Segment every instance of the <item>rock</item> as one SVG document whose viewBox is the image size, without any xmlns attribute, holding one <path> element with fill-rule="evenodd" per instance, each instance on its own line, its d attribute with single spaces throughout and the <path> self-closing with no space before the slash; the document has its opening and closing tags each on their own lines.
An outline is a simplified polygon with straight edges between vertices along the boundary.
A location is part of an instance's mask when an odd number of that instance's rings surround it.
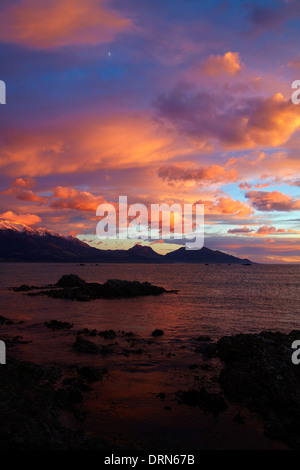
<svg viewBox="0 0 300 470">
<path fill-rule="evenodd" d="M 213 368 L 210 364 L 204 363 L 206 364 L 201 364 L 200 366 L 201 370 L 206 371 L 212 371 L 213 369 Z"/>
<path fill-rule="evenodd" d="M 198 347 L 195 350 L 195 352 L 200 353 L 204 356 L 208 358 L 211 358 L 215 356 L 216 354 L 217 349 L 217 345 L 214 343 L 200 343 Z"/>
<path fill-rule="evenodd" d="M 300 338 L 300 331 L 294 331 L 288 334 L 267 331 L 256 334 L 241 334 L 221 338 L 217 343 L 219 357 L 224 361 L 225 365 L 220 374 L 219 381 L 228 399 L 248 408 L 252 412 L 259 413 L 264 421 L 265 434 L 269 437 L 279 440 L 294 449 L 300 449 L 300 431 L 299 427 L 300 417 L 300 397 L 298 391 L 300 387 L 300 367 L 293 364 L 291 360 L 292 351 L 291 346 L 293 341 Z"/>
<path fill-rule="evenodd" d="M 6 318 L 0 315 L 0 324 L 3 324 L 10 325 L 15 323 L 13 321 Z"/>
<path fill-rule="evenodd" d="M 225 401 L 223 396 L 219 393 L 208 393 L 203 386 L 200 391 L 196 390 L 191 390 L 179 392 L 179 396 L 182 402 L 187 405 L 193 407 L 199 407 L 205 411 L 212 413 L 215 417 L 218 416 L 221 411 L 225 411 L 227 409 L 227 405 Z"/>
<path fill-rule="evenodd" d="M 29 292 L 28 295 L 46 295 L 55 298 L 82 301 L 88 301 L 103 298 L 130 298 L 151 295 L 159 295 L 168 292 L 174 292 L 165 290 L 164 288 L 153 285 L 147 282 L 141 283 L 137 281 L 113 280 L 107 280 L 104 284 L 94 283 L 87 283 L 78 276 L 74 274 L 63 275 L 55 285 L 42 286 L 40 289 L 46 288 L 48 290 L 41 290 L 35 293 Z"/>
<path fill-rule="evenodd" d="M 161 392 L 157 394 L 156 397 L 162 399 L 163 401 L 166 397 L 166 394 L 162 392 Z"/>
<path fill-rule="evenodd" d="M 49 328 L 53 330 L 58 330 L 71 329 L 73 326 L 74 325 L 68 322 L 64 322 L 56 320 L 52 320 L 49 322 L 45 322 L 45 325 Z"/>
<path fill-rule="evenodd" d="M 110 329 L 112 330 L 107 330 L 99 332 L 98 335 L 101 336 L 106 339 L 113 339 L 117 336 L 114 330 Z"/>
<path fill-rule="evenodd" d="M 210 336 L 206 335 L 201 335 L 195 340 L 202 342 L 211 342 L 212 340 Z"/>
<path fill-rule="evenodd" d="M 14 287 L 13 289 L 15 292 L 24 291 L 30 291 L 31 289 L 31 287 L 27 285 L 23 285 L 25 284 L 22 285 L 18 287 Z"/>
<path fill-rule="evenodd" d="M 158 295 L 167 292 L 164 288 L 153 285 L 148 282 L 141 283 L 137 281 L 131 281 L 119 280 L 115 279 L 106 281 L 103 285 L 103 289 L 106 297 L 114 298 L 117 297 L 134 297 L 152 295 Z"/>
<path fill-rule="evenodd" d="M 103 370 L 102 373 L 97 369 L 95 367 L 89 366 L 85 366 L 78 369 L 78 373 L 88 384 L 102 380 Z"/>
<path fill-rule="evenodd" d="M 75 274 L 71 274 L 69 275 L 63 275 L 58 281 L 56 285 L 58 287 L 78 287 L 86 284 L 86 282 L 79 277 L 79 276 Z"/>
<path fill-rule="evenodd" d="M 156 337 L 164 335 L 164 331 L 160 329 L 156 329 L 151 333 L 153 337 Z"/>
<path fill-rule="evenodd" d="M 76 339 L 75 343 L 73 343 L 73 349 L 74 349 L 79 352 L 90 354 L 96 354 L 100 352 L 100 348 L 94 343 L 92 341 L 88 340 L 85 339 L 80 336 L 77 336 Z"/>
</svg>

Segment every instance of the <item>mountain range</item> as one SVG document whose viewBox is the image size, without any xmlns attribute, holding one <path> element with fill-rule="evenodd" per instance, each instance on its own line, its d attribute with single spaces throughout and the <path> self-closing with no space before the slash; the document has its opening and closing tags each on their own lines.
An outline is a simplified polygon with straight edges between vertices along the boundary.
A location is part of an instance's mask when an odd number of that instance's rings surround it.
<svg viewBox="0 0 300 470">
<path fill-rule="evenodd" d="M 25 225 L 13 223 L 9 221 L 0 220 L 0 261 L 31 262 L 69 262 L 92 263 L 182 263 L 225 264 L 247 264 L 252 262 L 247 259 L 242 259 L 222 252 L 209 249 L 205 247 L 199 250 L 186 250 L 185 247 L 180 248 L 164 255 L 159 254 L 149 246 L 142 246 L 138 244 L 128 250 L 103 250 L 92 247 L 76 238 L 71 236 L 65 237 L 59 234 L 52 233 L 43 228 L 33 229 Z"/>
</svg>

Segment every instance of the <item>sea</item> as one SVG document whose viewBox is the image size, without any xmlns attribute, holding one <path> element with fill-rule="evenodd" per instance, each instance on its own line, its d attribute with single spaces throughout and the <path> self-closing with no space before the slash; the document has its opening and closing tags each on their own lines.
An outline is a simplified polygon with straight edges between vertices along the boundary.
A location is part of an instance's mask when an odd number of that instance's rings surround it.
<svg viewBox="0 0 300 470">
<path fill-rule="evenodd" d="M 142 336 L 150 333 L 156 328 L 162 329 L 168 337 L 186 340 L 197 334 L 210 335 L 214 340 L 226 335 L 242 333 L 257 333 L 264 330 L 287 332 L 300 328 L 300 265 L 210 265 L 174 264 L 170 265 L 142 264 L 88 264 L 84 265 L 64 263 L 0 263 L 0 301 L 1 315 L 15 321 L 23 321 L 26 328 L 24 333 L 35 334 L 37 330 L 33 326 L 54 319 L 73 323 L 79 328 L 87 328 L 101 330 L 109 329 L 131 331 Z M 9 288 L 25 284 L 39 286 L 56 283 L 63 274 L 76 274 L 86 281 L 103 283 L 108 279 L 120 279 L 133 281 L 148 282 L 178 292 L 132 299 L 101 299 L 88 302 L 71 301 L 38 296 L 32 297 L 23 292 L 14 292 Z"/>
<path fill-rule="evenodd" d="M 80 364 L 109 369 L 101 383 L 95 386 L 85 405 L 87 417 L 84 421 L 85 430 L 93 437 L 100 437 L 132 449 L 171 449 L 274 448 L 275 444 L 264 437 L 262 423 L 244 409 L 243 416 L 247 416 L 247 427 L 232 427 L 233 419 L 240 409 L 234 405 L 217 419 L 193 408 L 178 405 L 178 391 L 201 386 L 212 392 L 218 391 L 218 358 L 212 358 L 208 363 L 197 350 L 200 335 L 209 336 L 214 343 L 222 336 L 265 331 L 279 331 L 287 333 L 293 330 L 300 330 L 300 265 L 253 265 L 131 264 L 116 264 L 0 263 L 0 315 L 14 322 L 9 325 L 2 323 L 0 327 L 0 339 L 7 343 L 8 362 L 10 357 L 50 366 L 66 367 L 74 372 Z M 64 274 L 76 274 L 86 281 L 103 283 L 109 279 L 145 281 L 177 292 L 131 299 L 101 299 L 85 302 L 29 295 L 25 292 L 15 292 L 10 288 L 24 284 L 38 286 L 53 284 Z M 112 352 L 108 354 L 91 355 L 74 350 L 75 336 L 85 328 L 99 332 L 112 329 L 116 332 L 115 338 L 105 339 L 97 334 L 83 337 Z M 52 319 L 71 323 L 73 328 L 54 332 L 46 326 Z M 154 338 L 151 333 L 156 329 L 163 330 L 164 336 Z"/>
</svg>

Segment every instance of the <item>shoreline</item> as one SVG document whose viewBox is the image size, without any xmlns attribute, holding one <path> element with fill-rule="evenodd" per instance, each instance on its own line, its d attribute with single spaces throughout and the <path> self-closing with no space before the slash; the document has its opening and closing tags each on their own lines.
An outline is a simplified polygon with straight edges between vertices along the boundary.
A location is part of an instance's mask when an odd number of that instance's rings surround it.
<svg viewBox="0 0 300 470">
<path fill-rule="evenodd" d="M 260 352 L 271 370 L 279 358 L 265 353 L 265 337 L 269 338 L 269 347 L 275 348 L 287 342 L 288 335 L 281 333 L 243 334 L 221 338 L 217 343 L 203 335 L 191 342 L 170 342 L 163 336 L 143 338 L 131 332 L 104 332 L 100 335 L 93 330 L 74 331 L 66 325 L 52 330 L 54 337 L 65 336 L 71 345 L 76 344 L 75 338 L 80 336 L 87 347 L 100 341 L 103 348 L 94 353 L 88 347 L 75 351 L 68 364 L 60 364 L 54 359 L 45 365 L 22 360 L 23 353 L 33 345 L 17 340 L 7 345 L 7 365 L 2 367 L 0 371 L 4 385 L 0 394 L 12 395 L 17 402 L 23 393 L 18 412 L 21 418 L 22 439 L 15 429 L 15 413 L 10 414 L 9 400 L 6 408 L 1 399 L 0 412 L 7 422 L 0 429 L 1 442 L 12 449 L 24 448 L 119 450 L 171 450 L 264 449 L 269 450 L 299 448 L 298 441 L 287 442 L 286 436 L 277 432 L 284 420 L 280 415 L 271 428 L 269 418 L 257 404 L 244 401 L 251 395 L 246 376 L 251 376 L 247 359 L 252 357 L 249 348 L 254 340 L 260 344 Z M 236 389 L 236 375 L 240 383 L 245 383 L 247 393 L 239 394 Z M 22 411 L 22 403 L 34 400 L 34 404 Z M 298 387 L 293 375 L 289 382 L 293 390 Z M 95 356 L 100 359 L 105 367 L 95 366 Z M 7 426 L 14 429 L 10 434 L 10 444 L 6 433 Z M 43 409 L 46 399 L 51 409 Z M 235 354 L 241 354 L 241 360 L 234 359 Z M 8 331 L 13 325 L 6 324 L 4 328 Z M 291 364 L 298 378 L 297 368 Z M 270 388 L 270 381 L 263 385 Z"/>
</svg>

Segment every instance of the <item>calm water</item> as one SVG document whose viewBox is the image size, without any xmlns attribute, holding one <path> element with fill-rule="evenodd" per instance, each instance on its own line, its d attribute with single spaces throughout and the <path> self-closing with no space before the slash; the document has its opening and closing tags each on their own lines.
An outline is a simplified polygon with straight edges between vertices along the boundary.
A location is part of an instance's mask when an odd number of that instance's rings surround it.
<svg viewBox="0 0 300 470">
<path fill-rule="evenodd" d="M 161 328 L 171 337 L 185 339 L 197 334 L 208 334 L 215 338 L 228 334 L 252 332 L 258 332 L 265 329 L 287 332 L 293 329 L 300 329 L 300 265 L 254 265 L 250 266 L 182 265 L 133 265 L 111 264 L 95 266 L 89 265 L 82 266 L 71 264 L 31 264 L 11 263 L 0 265 L 0 300 L 1 314 L 11 319 L 26 320 L 27 327 L 53 318 L 72 322 L 79 327 L 103 329 L 130 330 L 142 335 L 150 332 L 155 328 Z M 8 286 L 17 286 L 22 284 L 37 285 L 55 283 L 61 275 L 75 273 L 87 281 L 103 282 L 111 278 L 146 281 L 171 289 L 178 289 L 178 294 L 167 294 L 162 296 L 120 300 L 98 300 L 85 303 L 41 297 L 31 297 L 21 293 L 16 293 L 8 290 Z"/>
<path fill-rule="evenodd" d="M 9 341 L 8 355 L 47 365 L 67 366 L 67 373 L 79 364 L 107 367 L 109 373 L 95 386 L 84 407 L 89 412 L 84 422 L 85 430 L 93 436 L 104 438 L 131 448 L 161 449 L 162 442 L 166 449 L 210 449 L 227 448 L 272 449 L 273 445 L 263 435 L 262 428 L 251 415 L 247 417 L 247 426 L 233 427 L 233 418 L 239 410 L 233 405 L 217 419 L 197 409 L 177 405 L 177 391 L 197 387 L 201 383 L 211 392 L 218 392 L 217 382 L 206 372 L 190 369 L 189 364 L 201 364 L 202 358 L 195 348 L 199 343 L 196 338 L 201 334 L 208 334 L 215 340 L 224 335 L 269 330 L 289 331 L 300 328 L 300 266 L 268 265 L 236 266 L 192 265 L 116 265 L 82 266 L 71 264 L 0 264 L 0 314 L 17 322 L 12 325 L 0 325 L 0 339 L 6 340 L 18 335 L 33 342 L 11 346 Z M 62 275 L 76 273 L 87 281 L 105 282 L 109 278 L 144 281 L 178 290 L 178 294 L 166 294 L 156 297 L 147 297 L 135 299 L 107 300 L 102 299 L 89 302 L 80 302 L 40 297 L 32 297 L 20 292 L 13 292 L 7 288 L 23 284 L 40 285 L 55 283 Z M 84 327 L 98 330 L 113 329 L 119 334 L 112 340 L 94 336 L 90 339 L 100 346 L 111 344 L 114 353 L 94 355 L 75 352 L 73 347 L 76 331 Z M 43 324 L 52 319 L 71 322 L 75 328 L 62 331 L 52 331 Z M 135 343 L 132 348 L 122 331 L 133 331 Z M 151 333 L 156 327 L 165 330 L 165 336 L 153 339 Z M 218 375 L 218 358 L 210 360 L 213 374 Z M 163 401 L 157 398 L 157 394 L 162 392 L 168 397 Z M 136 354 L 138 347 L 143 352 Z"/>
</svg>

